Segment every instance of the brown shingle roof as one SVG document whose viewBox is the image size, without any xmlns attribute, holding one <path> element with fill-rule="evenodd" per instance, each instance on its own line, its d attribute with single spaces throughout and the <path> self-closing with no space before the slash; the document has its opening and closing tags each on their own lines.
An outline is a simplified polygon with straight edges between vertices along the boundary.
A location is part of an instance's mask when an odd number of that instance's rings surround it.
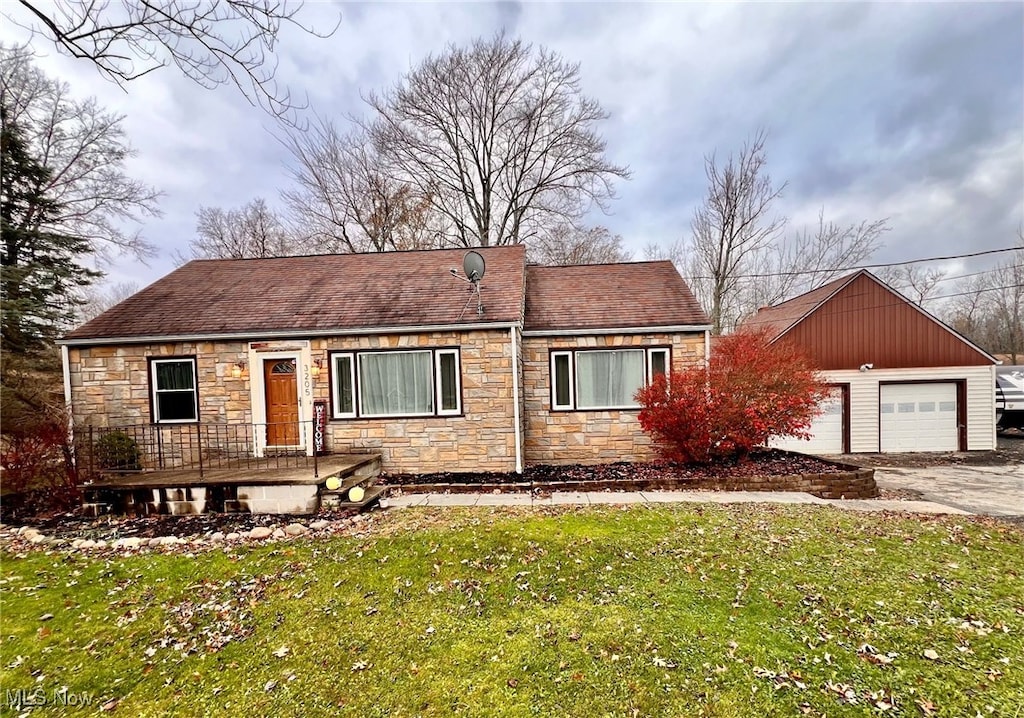
<svg viewBox="0 0 1024 718">
<path fill-rule="evenodd" d="M 582 329 L 670 326 L 705 326 L 709 320 L 671 261 L 565 266 L 527 266 L 526 330 Z"/>
<path fill-rule="evenodd" d="M 478 249 L 488 263 L 481 287 L 485 315 L 479 318 L 467 284 L 450 276 L 449 268 L 461 268 L 465 249 L 235 260 L 194 260 L 66 335 L 67 340 L 81 339 L 244 334 L 258 337 L 262 333 L 292 331 L 321 331 L 479 323 L 509 323 L 522 321 L 525 251 L 522 245 Z"/>
<path fill-rule="evenodd" d="M 759 309 L 757 313 L 742 323 L 742 327 L 756 330 L 767 329 L 772 339 L 777 338 L 801 319 L 817 308 L 831 296 L 862 272 L 852 274 L 839 278 L 806 293 L 776 305 Z"/>
</svg>

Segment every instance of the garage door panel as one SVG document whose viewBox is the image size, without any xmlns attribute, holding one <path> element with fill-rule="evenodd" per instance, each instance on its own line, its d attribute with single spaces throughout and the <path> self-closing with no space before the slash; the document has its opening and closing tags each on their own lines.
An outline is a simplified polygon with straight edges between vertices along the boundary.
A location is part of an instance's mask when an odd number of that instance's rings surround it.
<svg viewBox="0 0 1024 718">
<path fill-rule="evenodd" d="M 838 454 L 843 452 L 843 414 L 843 391 L 837 387 L 820 405 L 821 413 L 813 420 L 809 429 L 811 436 L 810 440 L 791 437 L 777 437 L 770 440 L 769 447 L 804 453 L 821 454 Z"/>
<path fill-rule="evenodd" d="M 880 385 L 880 448 L 882 452 L 948 451 L 956 451 L 959 447 L 959 434 L 957 416 L 957 384 L 951 383 L 886 384 Z"/>
</svg>

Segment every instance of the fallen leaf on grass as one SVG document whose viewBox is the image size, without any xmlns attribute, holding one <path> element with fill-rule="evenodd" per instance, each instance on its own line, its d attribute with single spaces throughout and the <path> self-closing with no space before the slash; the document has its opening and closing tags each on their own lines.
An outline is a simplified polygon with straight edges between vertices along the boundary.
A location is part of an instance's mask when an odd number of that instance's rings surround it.
<svg viewBox="0 0 1024 718">
<path fill-rule="evenodd" d="M 274 651 L 273 651 L 272 655 L 279 658 L 283 658 L 290 653 L 290 649 L 286 646 L 282 646 Z"/>
<path fill-rule="evenodd" d="M 857 702 L 857 695 L 852 686 L 842 683 L 836 683 L 828 682 L 826 684 L 826 688 L 840 696 L 847 702 L 852 704 Z"/>
<path fill-rule="evenodd" d="M 934 661 L 939 659 L 939 654 L 933 649 L 925 649 L 922 654 L 924 658 Z"/>
</svg>

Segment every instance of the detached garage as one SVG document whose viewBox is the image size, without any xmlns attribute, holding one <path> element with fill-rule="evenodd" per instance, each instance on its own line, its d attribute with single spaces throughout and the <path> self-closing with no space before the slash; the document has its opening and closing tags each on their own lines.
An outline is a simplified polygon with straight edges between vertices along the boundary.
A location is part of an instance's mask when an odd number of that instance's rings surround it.
<svg viewBox="0 0 1024 718">
<path fill-rule="evenodd" d="M 761 309 L 744 327 L 766 329 L 775 341 L 794 342 L 816 362 L 833 390 L 812 427 L 810 441 L 789 439 L 772 442 L 774 446 L 810 453 L 941 452 L 995 449 L 995 358 L 863 269 L 781 304 Z"/>
</svg>

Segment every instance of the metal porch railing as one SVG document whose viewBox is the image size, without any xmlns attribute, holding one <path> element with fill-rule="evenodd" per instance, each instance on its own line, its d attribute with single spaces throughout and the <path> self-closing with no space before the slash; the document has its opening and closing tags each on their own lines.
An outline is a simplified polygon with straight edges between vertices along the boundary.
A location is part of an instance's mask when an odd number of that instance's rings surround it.
<svg viewBox="0 0 1024 718">
<path fill-rule="evenodd" d="M 91 477 L 134 472 L 178 469 L 199 471 L 200 479 L 209 470 L 239 468 L 262 469 L 312 467 L 318 477 L 318 455 L 329 453 L 327 432 L 317 432 L 316 421 L 251 424 L 205 423 L 175 424 L 141 424 L 107 427 L 86 426 L 76 432 L 76 458 L 79 470 Z M 320 449 L 309 454 L 308 447 L 312 444 Z"/>
</svg>

